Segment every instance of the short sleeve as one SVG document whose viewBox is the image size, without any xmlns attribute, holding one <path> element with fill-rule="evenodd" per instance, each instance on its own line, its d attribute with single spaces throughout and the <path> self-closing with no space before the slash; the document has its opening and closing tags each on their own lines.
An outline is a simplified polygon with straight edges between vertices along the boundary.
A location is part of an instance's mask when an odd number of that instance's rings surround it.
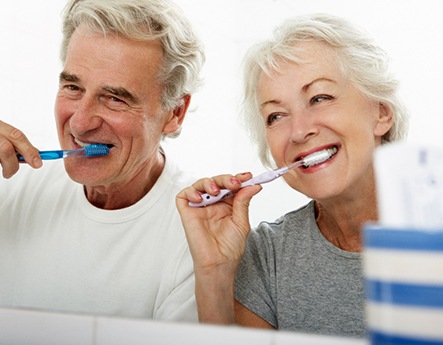
<svg viewBox="0 0 443 345">
<path fill-rule="evenodd" d="M 235 296 L 236 300 L 257 315 L 275 327 L 278 328 L 275 303 L 275 260 L 273 246 L 268 233 L 268 229 L 265 223 L 261 223 L 258 228 L 252 231 L 248 237 L 245 253 L 237 272 L 235 282 Z"/>
</svg>

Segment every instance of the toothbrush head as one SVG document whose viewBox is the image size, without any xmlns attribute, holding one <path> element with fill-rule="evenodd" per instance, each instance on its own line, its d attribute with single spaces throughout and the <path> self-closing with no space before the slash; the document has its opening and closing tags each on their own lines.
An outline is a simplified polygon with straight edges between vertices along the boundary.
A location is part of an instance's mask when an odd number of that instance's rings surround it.
<svg viewBox="0 0 443 345">
<path fill-rule="evenodd" d="M 108 146 L 104 144 L 92 144 L 84 147 L 86 157 L 93 157 L 104 156 L 109 154 L 110 150 Z"/>
<path fill-rule="evenodd" d="M 303 158 L 302 161 L 303 162 L 302 166 L 306 168 L 310 167 L 317 164 L 322 163 L 327 160 L 331 158 L 338 150 L 336 146 L 332 148 L 323 150 L 316 152 L 313 153 Z"/>
</svg>

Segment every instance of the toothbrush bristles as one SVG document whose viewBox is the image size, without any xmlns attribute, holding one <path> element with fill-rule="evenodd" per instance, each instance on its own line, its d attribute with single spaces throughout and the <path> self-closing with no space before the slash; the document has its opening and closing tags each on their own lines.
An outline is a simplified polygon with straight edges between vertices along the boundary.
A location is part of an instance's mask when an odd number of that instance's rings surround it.
<svg viewBox="0 0 443 345">
<path fill-rule="evenodd" d="M 90 157 L 94 157 L 103 156 L 109 154 L 110 150 L 108 146 L 104 144 L 90 144 L 92 145 L 85 146 L 85 150 L 86 156 Z"/>
<path fill-rule="evenodd" d="M 337 147 L 333 147 L 333 148 L 320 151 L 311 154 L 303 158 L 301 162 L 302 162 L 301 165 L 306 168 L 310 167 L 317 164 L 321 163 L 327 160 L 333 156 L 337 151 Z"/>
</svg>

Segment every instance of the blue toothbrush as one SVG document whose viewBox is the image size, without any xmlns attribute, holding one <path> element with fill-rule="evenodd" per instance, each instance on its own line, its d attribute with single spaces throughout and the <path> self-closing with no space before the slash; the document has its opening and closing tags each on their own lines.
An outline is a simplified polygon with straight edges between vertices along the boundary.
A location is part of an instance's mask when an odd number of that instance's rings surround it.
<svg viewBox="0 0 443 345">
<path fill-rule="evenodd" d="M 64 158 L 71 157 L 83 156 L 88 157 L 94 157 L 103 156 L 109 154 L 110 149 L 106 145 L 102 144 L 91 144 L 80 149 L 70 150 L 61 150 L 43 151 L 39 151 L 41 159 L 46 160 L 51 160 Z M 21 154 L 17 154 L 18 159 L 21 163 L 25 161 Z"/>
</svg>

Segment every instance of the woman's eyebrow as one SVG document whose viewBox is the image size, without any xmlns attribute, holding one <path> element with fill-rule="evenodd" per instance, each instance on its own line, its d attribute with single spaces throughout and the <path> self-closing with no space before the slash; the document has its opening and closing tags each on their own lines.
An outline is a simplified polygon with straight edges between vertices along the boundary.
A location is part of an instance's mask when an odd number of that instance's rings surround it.
<svg viewBox="0 0 443 345">
<path fill-rule="evenodd" d="M 303 85 L 302 89 L 303 93 L 306 93 L 311 87 L 317 85 L 317 84 L 328 83 L 334 84 L 338 83 L 334 80 L 325 77 L 321 77 L 316 79 L 315 79 L 305 85 Z M 263 102 L 260 106 L 260 109 L 262 109 L 267 105 L 269 104 L 278 105 L 282 103 L 278 100 L 271 100 Z"/>
<path fill-rule="evenodd" d="M 337 82 L 333 80 L 328 78 L 321 77 L 314 80 L 303 86 L 302 89 L 303 92 L 307 92 L 311 86 L 312 87 L 314 85 L 324 83 L 331 83 L 335 84 Z"/>
<path fill-rule="evenodd" d="M 263 109 L 266 105 L 271 104 L 275 105 L 279 105 L 281 102 L 277 100 L 271 100 L 263 102 L 260 106 L 260 109 Z"/>
</svg>

